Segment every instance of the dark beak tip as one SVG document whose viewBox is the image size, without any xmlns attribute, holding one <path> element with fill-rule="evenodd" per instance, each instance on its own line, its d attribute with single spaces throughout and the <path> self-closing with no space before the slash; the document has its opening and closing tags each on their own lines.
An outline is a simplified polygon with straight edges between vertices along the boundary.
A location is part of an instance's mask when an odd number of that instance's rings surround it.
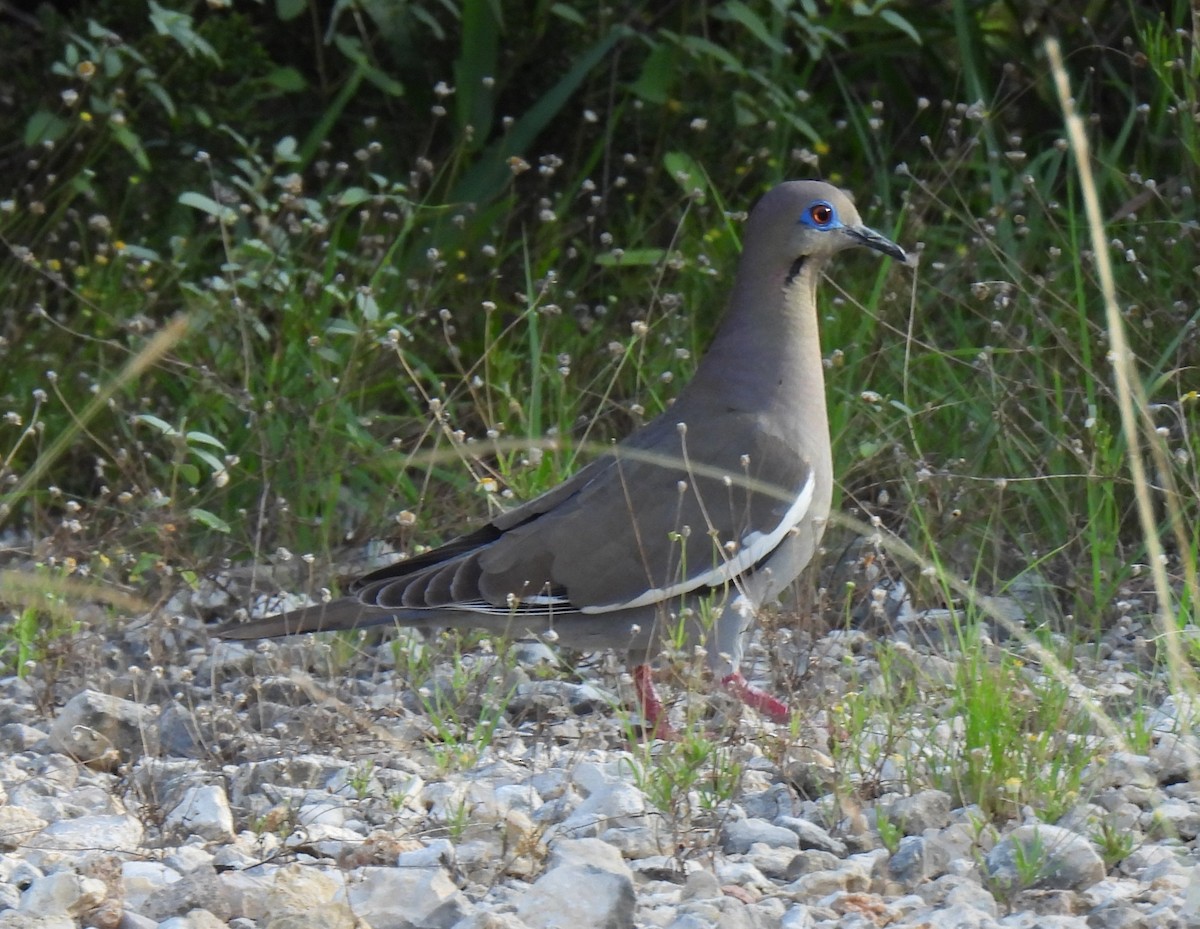
<svg viewBox="0 0 1200 929">
<path fill-rule="evenodd" d="M 901 246 L 874 230 L 864 226 L 849 229 L 852 236 L 862 245 L 893 258 L 908 266 L 914 265 L 914 256 L 910 256 Z"/>
</svg>

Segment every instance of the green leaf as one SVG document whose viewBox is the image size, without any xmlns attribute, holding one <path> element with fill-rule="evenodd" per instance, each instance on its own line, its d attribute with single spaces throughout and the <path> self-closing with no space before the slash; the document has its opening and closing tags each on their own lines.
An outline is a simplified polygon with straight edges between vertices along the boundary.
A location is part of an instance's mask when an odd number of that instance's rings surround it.
<svg viewBox="0 0 1200 929">
<path fill-rule="evenodd" d="M 340 192 L 334 199 L 336 205 L 344 207 L 352 207 L 362 203 L 368 201 L 372 198 L 372 194 L 364 188 L 355 186 L 356 187 L 350 187 Z"/>
<path fill-rule="evenodd" d="M 124 68 L 124 62 L 120 54 L 114 49 L 107 49 L 103 54 L 99 64 L 104 74 L 108 79 L 113 80 L 119 77 Z"/>
<path fill-rule="evenodd" d="M 626 250 L 618 254 L 614 253 L 606 253 L 597 256 L 595 260 L 598 265 L 605 267 L 615 267 L 654 266 L 660 263 L 666 256 L 666 250 L 657 248 L 643 248 Z"/>
<path fill-rule="evenodd" d="M 685 49 L 693 54 L 706 56 L 718 61 L 736 74 L 745 74 L 745 69 L 740 60 L 726 49 L 707 39 L 697 36 L 689 36 L 684 38 L 682 44 Z"/>
<path fill-rule="evenodd" d="M 418 5 L 411 7 L 411 15 L 428 28 L 434 37 L 438 42 L 442 42 L 446 40 L 446 34 L 438 20 L 429 13 L 423 6 Z"/>
<path fill-rule="evenodd" d="M 232 209 L 223 206 L 208 196 L 192 191 L 186 191 L 178 196 L 178 202 L 182 205 L 191 207 L 213 216 L 225 223 L 231 223 L 235 221 L 236 215 Z"/>
<path fill-rule="evenodd" d="M 31 115 L 26 124 L 24 136 L 24 144 L 28 147 L 35 147 L 47 142 L 56 142 L 62 139 L 69 131 L 70 125 L 67 121 L 46 110 L 38 110 Z"/>
<path fill-rule="evenodd" d="M 159 253 L 152 249 L 141 246 L 127 244 L 120 252 L 121 257 L 130 258 L 145 261 L 157 262 L 161 260 Z"/>
<path fill-rule="evenodd" d="M 706 195 L 708 186 L 706 175 L 697 161 L 685 152 L 676 151 L 667 153 L 664 157 L 664 165 L 669 173 L 680 185 L 688 196 L 692 195 L 694 191 L 699 190 L 702 198 Z"/>
<path fill-rule="evenodd" d="M 169 117 L 174 118 L 176 114 L 176 106 L 164 88 L 154 80 L 143 79 L 143 72 L 152 75 L 149 69 L 139 69 L 140 86 L 159 102 Z"/>
<path fill-rule="evenodd" d="M 362 44 L 356 37 L 339 34 L 334 36 L 334 44 L 348 59 L 356 65 L 361 76 L 388 94 L 394 96 L 402 96 L 404 92 L 403 84 L 381 71 L 374 66 L 363 49 Z"/>
<path fill-rule="evenodd" d="M 776 38 L 772 34 L 759 15 L 739 0 L 730 0 L 720 9 L 727 17 L 737 22 L 773 52 L 785 55 L 790 53 L 790 49 Z"/>
<path fill-rule="evenodd" d="M 186 438 L 189 443 L 197 443 L 209 445 L 224 451 L 226 446 L 218 439 L 206 433 L 195 431 L 190 431 L 186 433 Z"/>
<path fill-rule="evenodd" d="M 267 74 L 265 79 L 267 83 L 284 92 L 297 92 L 302 91 L 306 88 L 307 84 L 302 74 L 296 69 L 292 67 L 280 67 Z"/>
<path fill-rule="evenodd" d="M 581 27 L 587 27 L 589 24 L 581 13 L 564 3 L 555 3 L 550 7 L 550 11 L 561 18 Z"/>
<path fill-rule="evenodd" d="M 674 78 L 677 74 L 675 49 L 665 44 L 660 44 L 653 48 L 643 64 L 640 74 L 629 89 L 646 102 L 661 105 L 668 101 L 670 88 Z"/>
<path fill-rule="evenodd" d="M 343 319 L 331 319 L 327 325 L 325 332 L 326 336 L 350 336 L 355 337 L 360 334 L 359 328 L 350 321 Z"/>
<path fill-rule="evenodd" d="M 922 45 L 921 37 L 915 28 L 902 16 L 893 10 L 885 9 L 878 12 L 880 18 L 905 34 L 918 46 Z"/>
<path fill-rule="evenodd" d="M 224 462 L 204 449 L 192 448 L 191 453 L 205 463 L 213 474 L 227 470 Z"/>
<path fill-rule="evenodd" d="M 164 435 L 172 437 L 177 437 L 181 434 L 175 427 L 158 417 L 151 414 L 137 414 L 134 418 L 135 422 L 145 424 L 157 429 Z"/>
<path fill-rule="evenodd" d="M 113 135 L 121 146 L 132 156 L 139 167 L 144 171 L 150 170 L 150 161 L 141 143 L 140 138 L 127 127 L 110 121 L 108 125 Z"/>
<path fill-rule="evenodd" d="M 374 322 L 378 320 L 380 315 L 380 308 L 378 303 L 373 295 L 369 293 L 356 293 L 354 299 L 355 305 L 358 310 L 368 322 Z"/>
<path fill-rule="evenodd" d="M 232 531 L 231 525 L 213 513 L 203 508 L 193 507 L 188 510 L 188 515 L 194 520 L 204 526 L 215 531 L 228 534 Z"/>
<path fill-rule="evenodd" d="M 275 6 L 277 15 L 281 21 L 289 21 L 301 15 L 307 7 L 307 0 L 276 0 Z"/>
<path fill-rule="evenodd" d="M 220 65 L 221 60 L 213 47 L 194 30 L 192 16 L 185 12 L 165 9 L 153 0 L 148 0 L 151 23 L 159 35 L 172 38 L 191 58 L 201 54 Z"/>
<path fill-rule="evenodd" d="M 495 93 L 494 87 L 486 86 L 483 78 L 495 76 L 498 69 L 499 38 L 503 30 L 502 12 L 489 0 L 463 0 L 461 14 L 461 35 L 460 52 L 454 64 L 456 86 L 455 111 L 460 130 L 471 125 L 476 131 L 474 148 L 480 147 L 492 124 Z"/>
<path fill-rule="evenodd" d="M 176 466 L 180 478 L 188 485 L 192 487 L 198 486 L 201 481 L 201 475 L 197 466 L 187 462 L 180 462 Z"/>
<path fill-rule="evenodd" d="M 277 162 L 282 163 L 293 163 L 298 160 L 296 155 L 297 147 L 297 142 L 294 136 L 286 136 L 278 141 L 274 148 L 274 155 Z"/>
</svg>

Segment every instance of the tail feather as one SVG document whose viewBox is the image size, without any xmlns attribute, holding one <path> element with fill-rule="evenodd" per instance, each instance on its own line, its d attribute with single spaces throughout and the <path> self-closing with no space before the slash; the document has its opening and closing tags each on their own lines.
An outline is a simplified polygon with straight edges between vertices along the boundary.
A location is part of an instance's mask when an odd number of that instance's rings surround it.
<svg viewBox="0 0 1200 929">
<path fill-rule="evenodd" d="M 344 598 L 326 603 L 247 622 L 230 622 L 216 632 L 220 638 L 231 640 L 248 640 L 262 638 L 270 638 L 321 631 L 340 631 L 392 623 L 395 614 L 367 606 L 356 598 Z"/>
</svg>

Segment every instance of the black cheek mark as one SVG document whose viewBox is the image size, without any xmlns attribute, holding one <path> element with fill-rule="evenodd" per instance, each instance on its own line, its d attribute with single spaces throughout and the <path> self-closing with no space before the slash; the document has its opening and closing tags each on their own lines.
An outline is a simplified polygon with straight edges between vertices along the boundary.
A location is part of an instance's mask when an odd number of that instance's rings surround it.
<svg viewBox="0 0 1200 929">
<path fill-rule="evenodd" d="M 791 265 L 787 276 L 785 280 L 785 286 L 790 286 L 802 270 L 806 259 L 804 255 L 796 259 Z"/>
</svg>

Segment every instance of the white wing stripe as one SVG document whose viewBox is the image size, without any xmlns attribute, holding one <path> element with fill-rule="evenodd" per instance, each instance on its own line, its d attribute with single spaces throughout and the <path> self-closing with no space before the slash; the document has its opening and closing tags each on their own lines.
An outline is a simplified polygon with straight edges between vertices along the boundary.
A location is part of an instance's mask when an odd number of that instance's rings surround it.
<svg viewBox="0 0 1200 929">
<path fill-rule="evenodd" d="M 669 587 L 649 589 L 634 599 L 623 603 L 596 605 L 579 608 L 581 613 L 596 614 L 651 605 L 703 587 L 718 587 L 730 582 L 747 570 L 776 548 L 793 528 L 799 525 L 810 508 L 815 490 L 815 473 L 810 470 L 805 483 L 800 489 L 796 499 L 773 530 L 765 534 L 757 530 L 747 533 L 740 541 L 738 551 L 714 568 L 702 574 L 691 576 Z"/>
<path fill-rule="evenodd" d="M 537 615 L 537 616 L 570 613 L 578 613 L 579 609 L 562 597 L 539 595 L 519 599 L 511 605 L 495 605 L 481 599 L 444 604 L 425 609 L 433 610 L 456 611 L 500 616 Z"/>
</svg>

